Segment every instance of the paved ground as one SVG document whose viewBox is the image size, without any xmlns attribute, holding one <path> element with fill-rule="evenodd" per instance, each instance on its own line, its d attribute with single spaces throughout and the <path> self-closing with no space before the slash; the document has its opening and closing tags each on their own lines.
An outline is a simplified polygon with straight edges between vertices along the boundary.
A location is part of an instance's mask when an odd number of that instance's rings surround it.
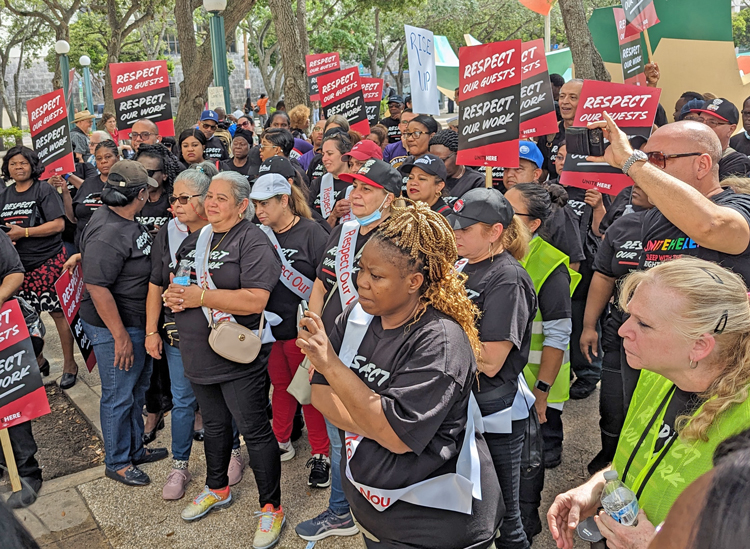
<svg viewBox="0 0 750 549">
<path fill-rule="evenodd" d="M 103 477 L 103 466 L 45 483 L 36 504 L 16 514 L 43 547 L 96 549 L 101 547 L 124 548 L 190 548 L 204 545 L 218 548 L 250 545 L 255 526 L 253 514 L 259 507 L 252 472 L 246 468 L 244 480 L 233 489 L 234 504 L 228 509 L 213 513 L 196 523 L 186 523 L 178 516 L 185 502 L 164 502 L 161 497 L 161 490 L 171 465 L 169 460 L 142 466 L 152 479 L 150 487 L 129 488 Z M 547 509 L 556 494 L 580 483 L 587 478 L 585 465 L 598 450 L 598 392 L 585 401 L 572 401 L 566 405 L 564 416 L 566 439 L 562 466 L 548 473 L 542 509 Z M 280 548 L 304 548 L 307 544 L 293 533 L 294 525 L 317 514 L 326 507 L 328 495 L 326 490 L 310 490 L 306 484 L 309 447 L 303 437 L 296 445 L 297 457 L 282 465 L 282 503 L 287 512 L 287 527 L 279 544 Z M 99 378 L 95 371 L 79 375 L 79 383 L 67 394 L 100 431 L 98 419 Z M 202 443 L 195 443 L 189 471 L 195 476 L 188 489 L 188 497 L 201 490 L 205 472 Z M 54 326 L 50 325 L 47 354 L 52 366 L 51 380 L 61 376 L 61 355 L 55 336 Z M 315 546 L 321 549 L 362 549 L 364 545 L 359 537 L 325 539 Z M 535 539 L 534 549 L 553 549 L 555 545 L 546 530 Z M 167 416 L 167 425 L 152 445 L 170 447 L 169 420 Z M 0 484 L 0 494 L 7 499 L 9 489 L 8 484 Z M 588 546 L 579 541 L 576 548 Z"/>
</svg>

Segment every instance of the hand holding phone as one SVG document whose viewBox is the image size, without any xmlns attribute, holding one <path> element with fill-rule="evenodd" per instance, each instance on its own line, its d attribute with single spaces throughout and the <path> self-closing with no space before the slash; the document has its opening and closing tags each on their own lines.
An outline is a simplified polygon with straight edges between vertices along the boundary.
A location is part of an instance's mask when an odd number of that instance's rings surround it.
<svg viewBox="0 0 750 549">
<path fill-rule="evenodd" d="M 302 319 L 306 317 L 305 312 L 309 310 L 308 304 L 306 300 L 301 300 L 300 304 L 298 305 L 297 320 L 298 329 L 299 328 L 303 330 L 308 331 L 308 330 L 300 325 Z"/>
</svg>

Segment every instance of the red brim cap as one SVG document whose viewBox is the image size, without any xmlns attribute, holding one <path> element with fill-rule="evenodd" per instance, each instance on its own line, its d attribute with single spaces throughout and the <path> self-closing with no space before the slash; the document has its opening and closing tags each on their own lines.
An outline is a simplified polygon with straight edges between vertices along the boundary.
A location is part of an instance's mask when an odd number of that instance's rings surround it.
<svg viewBox="0 0 750 549">
<path fill-rule="evenodd" d="M 714 111 L 707 110 L 703 109 L 691 109 L 690 112 L 693 113 L 703 113 L 708 114 L 717 118 L 725 122 L 730 122 L 727 119 L 719 115 Z"/>
<path fill-rule="evenodd" d="M 362 174 L 356 173 L 343 173 L 339 175 L 339 179 L 346 182 L 352 183 L 355 179 L 377 188 L 385 189 L 385 187 Z"/>
</svg>

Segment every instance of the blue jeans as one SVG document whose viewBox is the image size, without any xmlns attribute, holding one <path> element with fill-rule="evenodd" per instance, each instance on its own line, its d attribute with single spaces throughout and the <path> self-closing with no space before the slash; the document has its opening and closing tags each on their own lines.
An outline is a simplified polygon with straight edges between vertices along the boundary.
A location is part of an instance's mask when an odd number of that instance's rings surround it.
<svg viewBox="0 0 750 549">
<path fill-rule="evenodd" d="M 342 447 L 339 429 L 332 424 L 326 419 L 326 427 L 330 443 L 331 477 L 331 492 L 329 498 L 329 509 L 336 514 L 340 516 L 349 512 L 349 504 L 345 496 L 342 485 L 341 468 L 341 451 Z"/>
<path fill-rule="evenodd" d="M 197 402 L 190 383 L 185 376 L 182 360 L 179 349 L 170 345 L 167 340 L 163 340 L 163 349 L 168 363 L 173 404 L 171 428 L 172 438 L 172 449 L 173 459 L 188 461 L 191 453 L 195 415 L 197 407 Z"/>
<path fill-rule="evenodd" d="M 112 471 L 117 471 L 132 464 L 133 460 L 138 460 L 144 457 L 145 451 L 143 444 L 144 426 L 142 412 L 145 401 L 145 393 L 149 386 L 152 366 L 151 357 L 146 354 L 145 345 L 145 330 L 141 328 L 126 328 L 132 342 L 134 357 L 133 366 L 127 371 L 114 367 L 114 339 L 109 329 L 91 325 L 82 320 L 82 324 L 86 335 L 92 343 L 99 368 L 102 392 L 100 404 L 100 416 L 105 447 L 105 466 Z"/>
</svg>

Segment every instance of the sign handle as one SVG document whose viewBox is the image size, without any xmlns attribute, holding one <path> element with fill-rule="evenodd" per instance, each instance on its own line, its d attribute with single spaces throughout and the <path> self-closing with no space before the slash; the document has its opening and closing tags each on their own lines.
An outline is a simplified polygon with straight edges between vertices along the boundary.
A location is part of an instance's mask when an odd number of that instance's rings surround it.
<svg viewBox="0 0 750 549">
<path fill-rule="evenodd" d="M 649 63 L 653 63 L 653 58 L 652 60 L 653 54 L 652 47 L 650 41 L 648 30 L 647 28 L 642 32 L 644 32 L 645 42 L 646 40 L 647 51 L 649 62 Z"/>
<path fill-rule="evenodd" d="M 2 445 L 2 448 L 8 470 L 11 483 L 12 491 L 17 492 L 21 491 L 22 487 L 16 464 L 8 431 L 7 428 L 0 430 L 0 441 Z"/>
<path fill-rule="evenodd" d="M 485 187 L 489 189 L 493 187 L 492 174 L 492 167 L 488 166 L 485 166 Z"/>
</svg>

